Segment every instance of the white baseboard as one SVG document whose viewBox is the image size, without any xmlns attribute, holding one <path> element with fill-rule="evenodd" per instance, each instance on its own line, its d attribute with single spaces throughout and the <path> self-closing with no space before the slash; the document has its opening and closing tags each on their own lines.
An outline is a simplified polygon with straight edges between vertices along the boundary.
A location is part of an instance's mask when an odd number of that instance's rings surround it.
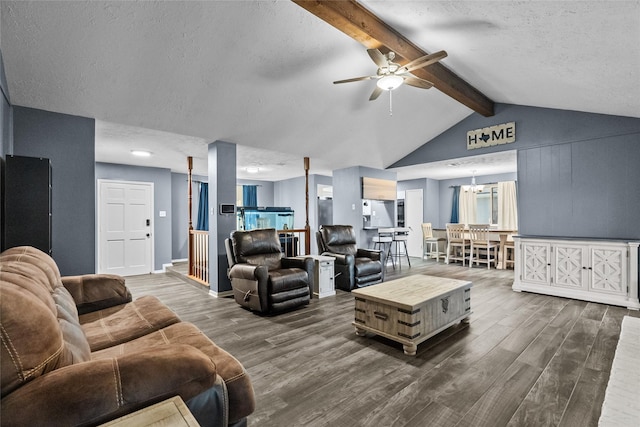
<svg viewBox="0 0 640 427">
<path fill-rule="evenodd" d="M 226 297 L 233 296 L 233 290 L 230 290 L 221 292 L 217 292 L 210 289 L 209 291 L 209 295 L 214 297 L 217 298 L 222 298 Z"/>
</svg>

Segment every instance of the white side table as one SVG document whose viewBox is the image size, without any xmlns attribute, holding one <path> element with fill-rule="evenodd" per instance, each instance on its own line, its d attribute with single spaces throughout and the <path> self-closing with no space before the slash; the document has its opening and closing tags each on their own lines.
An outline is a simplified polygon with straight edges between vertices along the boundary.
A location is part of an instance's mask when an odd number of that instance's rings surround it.
<svg viewBox="0 0 640 427">
<path fill-rule="evenodd" d="M 314 284 L 313 295 L 318 298 L 322 298 L 336 294 L 334 282 L 334 258 L 329 256 L 315 255 L 307 255 L 314 260 Z"/>
</svg>

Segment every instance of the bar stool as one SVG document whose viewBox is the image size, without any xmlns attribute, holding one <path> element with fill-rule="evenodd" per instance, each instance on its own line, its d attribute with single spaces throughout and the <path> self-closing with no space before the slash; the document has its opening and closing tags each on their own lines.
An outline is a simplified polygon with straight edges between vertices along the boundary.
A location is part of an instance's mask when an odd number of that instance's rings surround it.
<svg viewBox="0 0 640 427">
<path fill-rule="evenodd" d="M 393 228 L 393 242 L 395 245 L 395 256 L 398 260 L 398 264 L 401 269 L 401 264 L 402 254 L 400 253 L 401 243 L 404 247 L 404 254 L 406 257 L 409 267 L 411 266 L 406 243 L 408 238 L 409 228 Z"/>
<path fill-rule="evenodd" d="M 394 259 L 391 255 L 391 247 L 393 243 L 393 229 L 389 228 L 379 228 L 378 231 L 378 235 L 372 238 L 373 245 L 373 249 L 382 250 L 385 255 L 385 270 L 390 257 L 392 264 L 393 268 L 395 269 L 395 263 Z"/>
</svg>

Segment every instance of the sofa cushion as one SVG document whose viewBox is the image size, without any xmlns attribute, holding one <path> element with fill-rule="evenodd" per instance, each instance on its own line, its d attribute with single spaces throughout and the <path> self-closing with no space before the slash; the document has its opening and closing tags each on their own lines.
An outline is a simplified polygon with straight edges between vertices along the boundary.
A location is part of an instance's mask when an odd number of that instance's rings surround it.
<svg viewBox="0 0 640 427">
<path fill-rule="evenodd" d="M 74 305 L 69 303 L 71 297 L 62 286 L 47 295 L 46 289 L 36 284 L 42 272 L 31 264 L 15 261 L 7 262 L 3 261 L 0 265 L 0 323 L 2 347 L 0 352 L 2 397 L 38 377 L 58 368 L 89 360 L 90 356 L 89 346 L 80 327 Z"/>
<path fill-rule="evenodd" d="M 209 357 L 216 366 L 217 373 L 224 381 L 227 388 L 229 400 L 229 424 L 241 419 L 252 413 L 255 407 L 255 401 L 253 389 L 248 375 L 241 363 L 230 354 L 215 344 L 196 327 L 192 324 L 187 322 L 180 322 L 134 340 L 101 350 L 93 353 L 91 358 L 96 359 L 110 358 L 140 351 L 144 349 L 157 348 L 179 344 L 191 346 L 201 351 Z"/>
<path fill-rule="evenodd" d="M 125 284 L 125 278 L 119 275 L 107 274 L 86 274 L 86 275 L 62 277 L 62 282 L 64 286 L 71 294 L 75 302 L 79 314 L 83 314 L 122 304 L 124 304 L 132 301 L 132 296 Z"/>
<path fill-rule="evenodd" d="M 3 398 L 1 402 L 2 426 L 38 426 L 57 427 L 98 425 L 179 394 L 185 402 L 217 384 L 216 367 L 211 358 L 192 346 L 175 344 L 156 348 L 151 352 L 145 349 L 135 352 L 68 366 L 39 377 Z M 219 419 L 214 408 L 210 418 L 213 425 Z"/>
<path fill-rule="evenodd" d="M 20 246 L 7 249 L 0 254 L 0 262 L 6 262 L 14 260 L 29 263 L 38 267 L 47 277 L 46 283 L 41 283 L 48 288 L 52 289 L 58 287 L 62 287 L 61 277 L 57 265 L 52 257 L 36 248 L 28 246 Z"/>
<path fill-rule="evenodd" d="M 355 259 L 355 264 L 356 276 L 359 277 L 366 276 L 374 274 L 381 274 L 382 270 L 382 264 L 378 261 L 374 261 L 369 258 L 364 257 L 360 257 Z"/>
<path fill-rule="evenodd" d="M 80 315 L 79 320 L 88 341 L 91 351 L 99 350 L 125 342 L 153 332 L 180 321 L 178 316 L 155 297 L 151 296 L 143 296 L 130 303 Z"/>
<path fill-rule="evenodd" d="M 308 288 L 308 275 L 306 271 L 298 268 L 289 268 L 272 271 L 269 275 L 269 280 L 271 288 L 271 294 L 277 293 L 294 289 L 303 288 Z"/>
</svg>

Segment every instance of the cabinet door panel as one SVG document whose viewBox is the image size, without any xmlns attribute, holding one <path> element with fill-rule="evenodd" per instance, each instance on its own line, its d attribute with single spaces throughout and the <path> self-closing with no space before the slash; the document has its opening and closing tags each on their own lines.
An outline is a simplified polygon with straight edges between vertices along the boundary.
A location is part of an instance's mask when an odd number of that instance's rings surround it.
<svg viewBox="0 0 640 427">
<path fill-rule="evenodd" d="M 527 242 L 522 244 L 522 263 L 522 280 L 527 282 L 539 284 L 550 284 L 550 245 L 546 243 Z"/>
<path fill-rule="evenodd" d="M 590 250 L 591 259 L 590 274 L 591 272 L 590 290 L 607 293 L 618 294 L 627 294 L 627 264 L 626 249 L 599 247 L 592 247 Z"/>
<path fill-rule="evenodd" d="M 587 289 L 585 277 L 586 267 L 588 261 L 587 257 L 588 253 L 584 247 L 572 245 L 558 245 L 554 247 L 554 276 L 552 282 L 554 286 L 559 286 L 577 289 Z"/>
</svg>

